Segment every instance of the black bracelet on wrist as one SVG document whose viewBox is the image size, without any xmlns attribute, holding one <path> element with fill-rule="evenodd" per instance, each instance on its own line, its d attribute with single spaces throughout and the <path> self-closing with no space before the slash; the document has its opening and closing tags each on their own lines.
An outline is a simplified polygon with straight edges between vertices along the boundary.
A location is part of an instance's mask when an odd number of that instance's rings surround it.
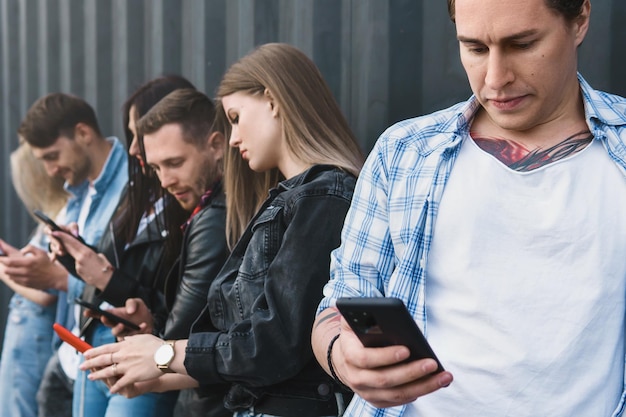
<svg viewBox="0 0 626 417">
<path fill-rule="evenodd" d="M 349 391 L 353 391 L 342 382 L 336 373 L 332 361 L 332 349 L 335 342 L 339 338 L 340 334 L 336 334 L 331 340 L 328 346 L 327 353 L 327 361 L 330 373 L 334 381 L 343 389 Z"/>
</svg>

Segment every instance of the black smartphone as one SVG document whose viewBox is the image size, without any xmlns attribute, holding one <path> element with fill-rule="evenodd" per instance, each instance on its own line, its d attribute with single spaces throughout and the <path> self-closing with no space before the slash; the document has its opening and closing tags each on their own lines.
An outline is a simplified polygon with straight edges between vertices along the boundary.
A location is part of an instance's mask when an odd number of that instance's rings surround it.
<svg viewBox="0 0 626 417">
<path fill-rule="evenodd" d="M 47 225 L 54 231 L 60 231 L 65 233 L 73 237 L 83 244 L 87 244 L 81 236 L 76 236 L 60 228 L 53 220 L 40 210 L 33 210 L 33 214 L 39 219 Z"/>
<path fill-rule="evenodd" d="M 135 330 L 140 330 L 140 327 L 134 323 L 131 322 L 106 310 L 102 310 L 99 306 L 81 299 L 82 298 L 76 298 L 75 301 L 78 304 L 84 307 L 94 311 L 104 316 L 111 321 L 117 324 L 120 323 L 129 328 Z"/>
<path fill-rule="evenodd" d="M 421 331 L 413 319 L 402 300 L 397 298 L 377 297 L 366 297 L 362 298 L 339 298 L 336 302 L 336 306 L 365 347 L 380 347 L 400 345 L 408 347 L 410 351 L 410 356 L 406 361 L 410 361 L 427 358 L 432 358 L 437 362 L 438 368 L 435 373 L 443 371 L 443 367 Z"/>
<path fill-rule="evenodd" d="M 44 213 L 42 211 L 35 209 L 34 211 L 33 209 L 33 214 L 39 219 L 51 228 L 51 230 L 56 231 L 63 231 L 53 220 Z"/>
</svg>

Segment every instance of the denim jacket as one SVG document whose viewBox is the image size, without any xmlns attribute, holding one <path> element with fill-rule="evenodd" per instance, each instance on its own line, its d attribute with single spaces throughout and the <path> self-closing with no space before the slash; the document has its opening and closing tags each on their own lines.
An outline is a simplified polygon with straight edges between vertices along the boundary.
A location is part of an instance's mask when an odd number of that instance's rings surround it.
<svg viewBox="0 0 626 417">
<path fill-rule="evenodd" d="M 353 176 L 335 167 L 318 165 L 297 176 L 282 182 L 274 189 L 270 190 L 270 196 L 250 223 L 221 271 L 210 288 L 207 307 L 195 323 L 188 341 L 185 359 L 185 366 L 189 374 L 203 385 L 228 381 L 233 384 L 225 404 L 231 409 L 248 408 L 267 396 L 295 398 L 309 398 L 326 401 L 334 397 L 332 381 L 315 361 L 310 342 L 310 334 L 317 304 L 322 296 L 322 288 L 329 278 L 330 252 L 339 245 L 343 221 L 350 204 L 356 180 Z"/>
<path fill-rule="evenodd" d="M 92 197 L 91 205 L 84 229 L 78 232 L 87 244 L 94 245 L 100 240 L 112 215 L 117 207 L 121 195 L 128 181 L 127 154 L 121 142 L 115 137 L 107 138 L 113 145 L 100 175 L 93 183 L 97 193 Z M 74 304 L 73 300 L 81 295 L 85 282 L 70 274 L 68 278 L 68 293 L 60 292 L 59 296 L 56 321 L 62 324 L 70 330 L 73 326 L 75 321 L 72 313 Z M 84 201 L 87 196 L 89 187 L 89 181 L 85 181 L 77 186 L 65 186 L 72 195 L 66 206 L 66 223 L 77 221 Z"/>
</svg>

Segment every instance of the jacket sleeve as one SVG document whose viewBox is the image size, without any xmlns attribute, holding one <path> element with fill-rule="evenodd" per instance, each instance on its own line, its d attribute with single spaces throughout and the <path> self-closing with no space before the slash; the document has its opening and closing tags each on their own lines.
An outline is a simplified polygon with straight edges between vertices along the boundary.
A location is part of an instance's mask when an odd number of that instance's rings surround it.
<svg viewBox="0 0 626 417">
<path fill-rule="evenodd" d="M 156 302 L 162 302 L 162 298 L 159 294 L 163 292 L 163 283 L 170 267 L 164 260 L 165 241 L 161 239 L 155 239 L 135 247 L 131 246 L 122 254 L 116 256 L 121 259 L 121 265 L 115 269 L 109 281 L 103 290 L 98 292 L 99 298 L 106 301 L 115 306 L 123 306 L 128 298 L 141 298 L 151 310 L 157 309 Z M 99 248 L 114 266 L 116 257 L 113 251 L 119 250 L 115 245 L 115 241 L 108 236 L 112 233 L 108 233 L 100 242 Z"/>
<path fill-rule="evenodd" d="M 192 324 L 198 317 L 207 303 L 208 289 L 222 267 L 229 254 L 225 236 L 225 207 L 220 205 L 210 205 L 195 216 L 189 226 L 183 243 L 184 247 L 181 259 L 181 271 L 175 298 L 166 322 L 163 337 L 167 339 L 184 339 L 188 337 Z"/>
<path fill-rule="evenodd" d="M 148 303 L 151 297 L 147 295 L 149 289 L 142 289 L 136 277 L 129 275 L 122 270 L 116 269 L 107 285 L 99 294 L 99 298 L 104 300 L 117 307 L 124 306 L 127 299 L 130 298 L 139 297 Z"/>
<path fill-rule="evenodd" d="M 336 196 L 315 196 L 302 197 L 293 207 L 291 213 L 286 213 L 284 220 L 287 224 L 280 248 L 269 267 L 260 299 L 256 300 L 250 316 L 232 325 L 227 331 L 192 333 L 189 338 L 185 358 L 185 366 L 189 374 L 203 385 L 222 381 L 237 382 L 253 387 L 267 386 L 290 379 L 298 374 L 313 358 L 310 342 L 310 335 L 317 305 L 322 297 L 322 289 L 329 277 L 330 252 L 339 245 L 343 221 L 349 206 L 349 199 Z M 254 254 L 261 256 L 253 250 L 247 250 L 244 257 Z"/>
</svg>

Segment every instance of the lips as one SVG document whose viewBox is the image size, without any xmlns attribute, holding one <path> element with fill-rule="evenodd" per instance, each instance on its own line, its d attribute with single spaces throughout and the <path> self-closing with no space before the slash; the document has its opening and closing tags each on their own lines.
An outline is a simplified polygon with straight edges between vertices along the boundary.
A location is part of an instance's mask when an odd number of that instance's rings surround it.
<svg viewBox="0 0 626 417">
<path fill-rule="evenodd" d="M 515 110 L 524 100 L 526 96 L 519 96 L 517 97 L 508 98 L 492 99 L 488 99 L 492 106 L 499 110 L 504 111 L 508 111 Z"/>
<path fill-rule="evenodd" d="M 179 200 L 186 196 L 188 193 L 188 191 L 184 190 L 168 190 L 168 192 L 174 196 L 177 200 Z"/>
</svg>

